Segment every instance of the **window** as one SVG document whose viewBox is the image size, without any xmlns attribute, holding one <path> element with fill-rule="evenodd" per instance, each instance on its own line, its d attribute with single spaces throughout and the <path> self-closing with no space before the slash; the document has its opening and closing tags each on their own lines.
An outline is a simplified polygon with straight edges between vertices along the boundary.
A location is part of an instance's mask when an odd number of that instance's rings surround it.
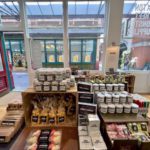
<svg viewBox="0 0 150 150">
<path fill-rule="evenodd" d="M 150 70 L 150 9 L 149 11 L 150 5 L 150 1 L 148 0 L 136 0 L 138 1 L 132 0 L 125 0 L 124 2 L 124 6 L 122 22 L 122 37 L 120 47 L 120 51 L 119 68 L 125 70 Z"/>
<path fill-rule="evenodd" d="M 42 1 L 32 2 L 26 2 L 27 18 L 28 22 L 29 32 L 31 37 L 54 37 L 52 38 L 56 37 L 59 38 L 63 36 L 63 23 L 62 19 L 63 9 L 63 3 L 58 1 L 54 2 L 44 2 L 41 0 Z M 54 60 L 55 58 L 52 60 Z"/>
<path fill-rule="evenodd" d="M 96 55 L 96 41 L 94 40 L 70 40 L 70 52 L 71 56 L 70 61 L 72 63 L 83 63 L 81 64 L 88 63 L 95 63 L 96 59 L 95 57 Z"/>
<path fill-rule="evenodd" d="M 42 50 L 42 62 L 47 64 L 51 64 L 49 63 L 54 64 L 63 63 L 63 41 L 61 40 L 43 40 L 42 42 L 41 40 Z"/>
</svg>

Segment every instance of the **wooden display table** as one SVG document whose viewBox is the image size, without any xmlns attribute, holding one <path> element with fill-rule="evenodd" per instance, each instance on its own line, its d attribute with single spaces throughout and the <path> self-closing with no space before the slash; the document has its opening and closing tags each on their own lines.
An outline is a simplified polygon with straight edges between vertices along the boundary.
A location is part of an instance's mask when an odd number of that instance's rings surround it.
<svg viewBox="0 0 150 150">
<path fill-rule="evenodd" d="M 57 128 L 61 130 L 62 130 L 62 135 L 61 146 L 61 150 L 77 150 L 79 149 L 78 136 L 77 127 L 69 127 L 65 128 L 65 127 L 63 128 Z M 16 141 L 13 145 L 11 149 L 12 150 L 19 150 L 20 147 L 20 150 L 23 150 L 26 143 L 26 140 L 29 135 L 31 131 L 38 129 L 40 128 L 33 128 L 29 127 L 31 128 L 25 128 L 22 132 L 18 137 Z"/>
<path fill-rule="evenodd" d="M 148 124 L 148 119 L 147 119 L 140 115 L 126 114 L 102 114 L 100 115 L 102 119 L 104 122 L 105 123 L 129 123 L 129 122 L 131 123 L 136 122 L 134 123 L 141 122 L 147 122 Z"/>
<path fill-rule="evenodd" d="M 76 86 L 72 88 L 71 89 L 66 91 L 67 92 L 61 92 L 59 91 L 55 92 L 49 91 L 51 92 L 47 92 L 41 91 L 43 92 L 37 92 L 32 88 L 28 88 L 26 91 L 22 92 L 23 105 L 24 109 L 25 119 L 26 126 L 31 127 L 44 127 L 42 126 L 49 127 L 76 127 L 77 125 L 78 106 L 78 97 L 77 88 Z M 35 125 L 31 124 L 31 118 L 33 107 L 32 103 L 31 102 L 34 96 L 36 95 L 45 96 L 49 96 L 56 95 L 58 94 L 62 96 L 63 95 L 65 96 L 69 94 L 69 95 L 73 96 L 74 101 L 75 100 L 76 107 L 75 111 L 76 109 L 75 115 L 73 115 L 73 116 L 69 118 L 69 117 L 67 118 L 66 116 L 66 121 L 64 123 L 51 125 L 50 124 L 40 125 L 42 124 L 37 124 Z"/>
</svg>

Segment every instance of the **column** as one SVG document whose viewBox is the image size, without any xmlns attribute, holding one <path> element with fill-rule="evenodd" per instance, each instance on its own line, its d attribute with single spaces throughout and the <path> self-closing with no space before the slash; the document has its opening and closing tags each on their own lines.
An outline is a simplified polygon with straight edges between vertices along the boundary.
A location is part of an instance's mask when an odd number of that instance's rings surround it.
<svg viewBox="0 0 150 150">
<path fill-rule="evenodd" d="M 28 73 L 29 77 L 30 85 L 32 85 L 33 77 L 33 72 L 31 62 L 31 57 L 30 42 L 28 30 L 27 23 L 27 18 L 26 11 L 25 0 L 21 0 L 17 1 L 19 2 L 20 11 L 21 25 L 21 26 L 24 33 L 24 38 L 25 52 L 27 64 Z"/>
<path fill-rule="evenodd" d="M 64 68 L 69 67 L 69 43 L 68 28 L 68 1 L 64 0 L 66 1 L 63 1 L 63 41 L 64 45 L 63 43 L 64 55 L 63 53 L 64 61 Z"/>
<path fill-rule="evenodd" d="M 105 52 L 105 57 L 103 62 L 104 66 L 104 71 L 108 71 L 109 68 L 114 68 L 115 72 L 116 71 L 118 67 L 119 49 L 121 34 L 122 18 L 123 12 L 123 8 L 124 0 L 109 0 L 107 1 L 106 2 L 106 28 L 105 33 L 106 37 L 105 42 L 105 49 L 104 54 Z"/>
</svg>

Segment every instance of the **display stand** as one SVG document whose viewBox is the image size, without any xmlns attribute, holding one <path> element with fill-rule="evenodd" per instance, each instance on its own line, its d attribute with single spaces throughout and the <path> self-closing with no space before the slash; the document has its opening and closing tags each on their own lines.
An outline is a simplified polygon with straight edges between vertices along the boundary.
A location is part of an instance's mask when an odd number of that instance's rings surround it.
<svg viewBox="0 0 150 150">
<path fill-rule="evenodd" d="M 62 131 L 62 135 L 61 150 L 76 150 L 80 149 L 77 147 L 79 147 L 78 140 L 78 135 L 77 128 L 75 127 L 70 127 L 64 128 L 66 127 L 61 127 L 60 130 Z M 11 148 L 11 150 L 18 150 L 16 149 L 20 148 L 20 150 L 24 148 L 22 147 L 25 147 L 27 137 L 28 137 L 31 131 L 36 130 L 39 128 L 27 127 L 26 127 L 19 136 L 16 141 Z M 57 129 L 59 129 L 58 127 Z"/>
<path fill-rule="evenodd" d="M 113 141 L 115 142 L 112 142 L 107 133 L 106 128 L 106 124 L 109 123 L 130 123 L 137 122 L 135 123 L 142 122 L 147 122 L 148 124 L 148 119 L 147 119 L 140 115 L 136 116 L 138 115 L 126 114 L 102 114 L 98 113 L 99 116 L 101 120 L 101 132 L 104 138 L 106 143 L 107 143 L 108 149 L 112 150 L 123 149 L 133 150 L 134 149 L 139 149 L 138 144 L 138 140 L 136 139 L 117 139 Z M 142 147 L 146 147 L 144 146 L 148 147 L 145 145 L 149 145 L 149 143 L 144 143 L 140 146 Z M 149 150 L 147 149 L 143 149 L 145 148 L 141 149 L 140 147 L 140 150 Z"/>
<path fill-rule="evenodd" d="M 76 127 L 77 125 L 78 106 L 78 99 L 77 88 L 76 86 L 74 87 L 69 90 L 65 92 L 58 91 L 56 92 L 47 92 L 41 91 L 43 92 L 37 92 L 32 88 L 28 88 L 26 91 L 22 92 L 23 106 L 24 107 L 25 121 L 26 126 L 31 127 L 49 127 L 47 126 L 52 127 Z M 44 96 L 50 95 L 59 94 L 63 95 L 70 94 L 74 97 L 76 105 L 76 110 L 75 115 L 71 118 L 66 118 L 66 121 L 64 123 L 51 125 L 50 124 L 40 125 L 42 124 L 37 124 L 35 125 L 31 124 L 31 117 L 33 108 L 33 104 L 32 106 L 31 101 L 32 99 L 36 94 Z"/>
</svg>

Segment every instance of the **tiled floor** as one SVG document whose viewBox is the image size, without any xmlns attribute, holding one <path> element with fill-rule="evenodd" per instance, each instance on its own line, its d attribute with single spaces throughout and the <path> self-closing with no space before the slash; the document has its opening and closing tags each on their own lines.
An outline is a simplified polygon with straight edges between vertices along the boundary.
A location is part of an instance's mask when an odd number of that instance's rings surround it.
<svg viewBox="0 0 150 150">
<path fill-rule="evenodd" d="M 12 91 L 23 91 L 27 88 L 29 87 L 29 80 L 28 73 L 26 72 L 13 72 L 13 74 L 15 89 Z"/>
</svg>

